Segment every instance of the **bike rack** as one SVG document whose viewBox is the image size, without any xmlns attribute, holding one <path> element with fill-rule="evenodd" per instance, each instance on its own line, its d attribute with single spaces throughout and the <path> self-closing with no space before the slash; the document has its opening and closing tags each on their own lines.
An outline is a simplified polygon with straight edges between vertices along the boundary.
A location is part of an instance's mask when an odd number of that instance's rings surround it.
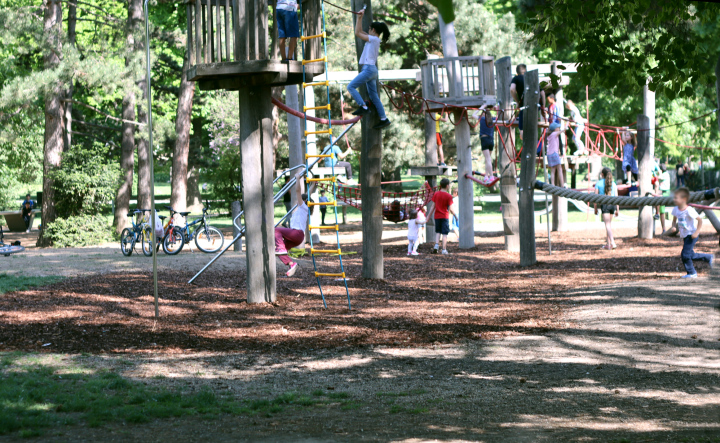
<svg viewBox="0 0 720 443">
<path fill-rule="evenodd" d="M 192 285 L 196 279 L 203 273 L 245 234 L 245 227 L 238 224 L 239 220 L 244 213 L 243 209 L 233 220 L 233 225 L 240 231 L 227 246 L 220 251 L 193 277 L 187 282 Z M 301 164 L 285 170 L 274 179 L 273 185 L 284 176 L 295 170 L 303 168 L 306 169 L 301 176 L 305 176 L 312 171 L 310 170 L 322 159 L 319 157 L 309 165 Z M 297 182 L 296 177 L 292 177 L 278 192 L 274 197 L 274 204 L 278 202 Z M 337 138 L 322 151 L 321 155 L 327 154 L 332 147 L 351 129 L 352 129 L 357 122 L 347 126 Z M 287 212 L 275 226 L 276 227 L 284 221 L 295 209 L 298 205 L 295 205 Z"/>
</svg>

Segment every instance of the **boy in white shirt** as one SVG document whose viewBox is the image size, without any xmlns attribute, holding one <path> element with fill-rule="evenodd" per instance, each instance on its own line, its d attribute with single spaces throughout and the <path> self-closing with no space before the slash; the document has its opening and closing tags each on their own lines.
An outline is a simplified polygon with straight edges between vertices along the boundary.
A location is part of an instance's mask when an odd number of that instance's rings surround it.
<svg viewBox="0 0 720 443">
<path fill-rule="evenodd" d="M 680 278 L 697 278 L 697 273 L 693 264 L 693 260 L 700 260 L 708 262 L 712 269 L 714 260 L 714 256 L 710 254 L 699 254 L 694 251 L 694 247 L 698 240 L 699 232 L 702 227 L 702 219 L 696 210 L 688 204 L 690 193 L 687 188 L 683 187 L 678 189 L 674 193 L 674 202 L 676 206 L 672 211 L 673 219 L 672 227 L 667 233 L 673 233 L 678 232 L 683 241 L 683 248 L 681 254 L 681 258 L 686 270 L 687 274 Z"/>
</svg>

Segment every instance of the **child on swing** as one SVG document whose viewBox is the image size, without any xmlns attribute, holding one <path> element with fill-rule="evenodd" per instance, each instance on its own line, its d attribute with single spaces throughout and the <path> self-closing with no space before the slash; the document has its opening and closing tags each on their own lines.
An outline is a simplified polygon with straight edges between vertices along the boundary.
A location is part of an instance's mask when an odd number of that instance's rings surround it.
<svg viewBox="0 0 720 443">
<path fill-rule="evenodd" d="M 364 9 L 358 12 L 358 16 L 355 28 L 355 36 L 366 42 L 359 63 L 362 67 L 360 72 L 347 86 L 348 91 L 358 104 L 359 108 L 353 112 L 354 115 L 363 116 L 370 112 L 367 105 L 356 88 L 366 85 L 368 95 L 376 110 L 380 118 L 380 122 L 372 128 L 376 129 L 382 129 L 391 125 L 390 121 L 386 116 L 384 108 L 378 94 L 377 87 L 378 76 L 377 61 L 381 41 L 380 36 L 382 34 L 382 42 L 386 43 L 390 36 L 390 32 L 388 26 L 383 22 L 373 22 L 367 33 L 363 30 L 362 23 L 365 11 Z"/>
</svg>

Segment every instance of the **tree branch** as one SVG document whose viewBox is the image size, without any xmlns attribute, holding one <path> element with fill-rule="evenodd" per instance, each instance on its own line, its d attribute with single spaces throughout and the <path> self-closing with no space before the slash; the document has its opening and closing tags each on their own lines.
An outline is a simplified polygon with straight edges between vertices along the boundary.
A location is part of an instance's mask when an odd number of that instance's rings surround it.
<svg viewBox="0 0 720 443">
<path fill-rule="evenodd" d="M 129 120 L 118 118 L 104 112 L 88 104 L 74 100 L 63 100 L 63 102 L 77 104 L 92 110 L 98 113 L 107 116 L 105 117 L 119 122 L 132 124 L 138 126 L 145 126 L 146 124 L 140 122 Z"/>
<path fill-rule="evenodd" d="M 122 132 L 122 128 L 113 127 L 109 126 L 101 125 L 84 121 L 80 120 L 73 120 L 73 123 L 76 123 L 101 129 L 111 130 L 113 131 Z"/>
<path fill-rule="evenodd" d="M 110 144 L 117 148 L 119 146 L 113 141 L 100 138 L 92 134 L 73 131 L 69 131 L 70 134 L 81 136 L 84 136 L 92 138 L 102 142 Z"/>
</svg>

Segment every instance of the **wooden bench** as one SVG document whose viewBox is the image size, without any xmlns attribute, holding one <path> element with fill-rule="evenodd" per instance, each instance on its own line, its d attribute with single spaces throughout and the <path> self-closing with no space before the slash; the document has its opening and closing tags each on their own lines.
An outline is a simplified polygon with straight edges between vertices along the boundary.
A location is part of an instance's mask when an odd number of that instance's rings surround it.
<svg viewBox="0 0 720 443">
<path fill-rule="evenodd" d="M 25 223 L 23 219 L 21 211 L 1 211 L 0 216 L 4 217 L 7 225 L 10 232 L 25 232 L 26 230 Z M 31 214 L 30 227 L 31 230 L 34 222 L 35 215 L 41 211 L 38 209 L 33 209 Z"/>
</svg>

